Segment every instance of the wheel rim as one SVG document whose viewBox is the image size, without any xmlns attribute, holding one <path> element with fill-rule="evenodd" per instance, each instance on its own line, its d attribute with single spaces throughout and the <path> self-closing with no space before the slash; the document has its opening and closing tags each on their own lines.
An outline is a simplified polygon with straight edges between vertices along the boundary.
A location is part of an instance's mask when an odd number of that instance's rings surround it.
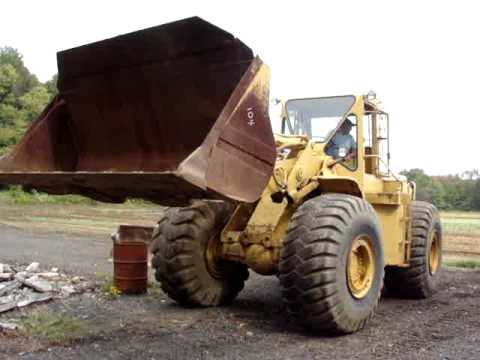
<svg viewBox="0 0 480 360">
<path fill-rule="evenodd" d="M 440 260 L 439 236 L 436 230 L 435 229 L 432 235 L 432 239 L 430 244 L 429 259 L 429 270 L 431 275 L 435 274 L 437 271 L 439 266 Z"/>
<path fill-rule="evenodd" d="M 351 293 L 355 298 L 360 299 L 364 298 L 372 287 L 375 274 L 375 253 L 372 241 L 367 235 L 362 235 L 354 239 L 349 253 L 347 265 L 347 274 L 348 286 Z"/>
<path fill-rule="evenodd" d="M 219 234 L 215 234 L 208 240 L 206 249 L 205 254 L 205 260 L 207 269 L 211 276 L 218 279 L 222 279 L 222 273 L 221 268 L 219 262 L 221 250 L 221 245 L 219 237 Z"/>
</svg>

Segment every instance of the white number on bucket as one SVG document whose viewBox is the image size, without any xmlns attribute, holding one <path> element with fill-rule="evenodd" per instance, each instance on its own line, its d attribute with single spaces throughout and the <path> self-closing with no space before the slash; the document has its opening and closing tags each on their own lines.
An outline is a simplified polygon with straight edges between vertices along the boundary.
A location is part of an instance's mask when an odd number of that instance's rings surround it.
<svg viewBox="0 0 480 360">
<path fill-rule="evenodd" d="M 255 124 L 254 116 L 254 112 L 252 107 L 248 107 L 250 108 L 247 108 L 247 124 L 250 126 L 254 126 Z"/>
</svg>

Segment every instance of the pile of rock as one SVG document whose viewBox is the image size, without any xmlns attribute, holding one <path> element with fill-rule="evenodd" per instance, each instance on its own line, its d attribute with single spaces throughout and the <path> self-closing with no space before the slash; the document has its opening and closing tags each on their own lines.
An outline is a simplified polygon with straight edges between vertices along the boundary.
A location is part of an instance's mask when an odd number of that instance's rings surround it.
<svg viewBox="0 0 480 360">
<path fill-rule="evenodd" d="M 44 302 L 56 298 L 64 298 L 76 293 L 81 293 L 91 288 L 91 285 L 82 278 L 77 276 L 71 277 L 59 272 L 58 268 L 53 268 L 48 271 L 41 270 L 39 262 L 34 262 L 27 266 L 14 266 L 0 263 L 0 313 L 29 305 L 33 303 Z"/>
</svg>

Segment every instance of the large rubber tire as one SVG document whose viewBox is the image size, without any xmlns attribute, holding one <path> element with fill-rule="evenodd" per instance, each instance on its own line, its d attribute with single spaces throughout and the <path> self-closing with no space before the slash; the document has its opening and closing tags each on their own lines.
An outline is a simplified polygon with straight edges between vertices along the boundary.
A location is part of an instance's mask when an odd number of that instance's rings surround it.
<svg viewBox="0 0 480 360">
<path fill-rule="evenodd" d="M 246 266 L 239 263 L 224 261 L 218 261 L 215 265 L 215 272 L 207 263 L 207 247 L 210 241 L 219 241 L 219 235 L 230 213 L 229 208 L 226 204 L 219 202 L 197 202 L 190 206 L 183 208 L 171 208 L 167 210 L 165 215 L 160 221 L 153 235 L 153 240 L 151 248 L 153 253 L 152 265 L 155 270 L 155 277 L 161 284 L 163 291 L 179 304 L 190 307 L 197 306 L 213 306 L 230 304 L 244 287 L 244 282 L 248 277 L 248 270 Z"/>
<path fill-rule="evenodd" d="M 428 298 L 436 291 L 439 282 L 442 253 L 442 229 L 438 211 L 435 206 L 429 203 L 419 201 L 415 201 L 412 205 L 411 209 L 412 227 L 412 238 L 410 263 L 409 267 L 386 267 L 385 284 L 388 293 L 398 297 L 413 298 Z M 430 266 L 430 261 L 432 246 L 432 242 L 436 235 L 436 258 L 437 256 L 435 271 L 431 271 Z"/>
<path fill-rule="evenodd" d="M 384 257 L 380 223 L 372 206 L 364 200 L 353 196 L 341 194 L 326 194 L 307 201 L 298 208 L 291 220 L 283 246 L 279 267 L 280 281 L 283 288 L 282 294 L 290 313 L 299 318 L 308 329 L 317 332 L 332 334 L 342 334 L 354 332 L 361 329 L 373 315 L 381 294 L 384 272 Z M 353 241 L 364 235 L 370 239 L 374 254 L 371 262 L 374 266 L 373 278 L 366 294 L 361 298 L 356 298 L 353 294 L 347 279 L 347 264 Z"/>
</svg>

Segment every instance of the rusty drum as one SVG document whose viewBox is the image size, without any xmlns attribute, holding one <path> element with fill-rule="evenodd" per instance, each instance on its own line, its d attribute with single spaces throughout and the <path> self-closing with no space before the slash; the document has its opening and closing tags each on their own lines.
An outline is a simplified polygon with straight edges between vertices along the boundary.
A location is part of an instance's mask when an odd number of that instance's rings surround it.
<svg viewBox="0 0 480 360">
<path fill-rule="evenodd" d="M 131 241 L 127 242 L 114 242 L 113 247 L 114 277 L 114 284 L 121 292 L 131 294 L 141 294 L 145 293 L 147 289 L 148 272 L 147 253 L 148 255 L 147 245 L 145 242 L 135 241 Z"/>
</svg>

